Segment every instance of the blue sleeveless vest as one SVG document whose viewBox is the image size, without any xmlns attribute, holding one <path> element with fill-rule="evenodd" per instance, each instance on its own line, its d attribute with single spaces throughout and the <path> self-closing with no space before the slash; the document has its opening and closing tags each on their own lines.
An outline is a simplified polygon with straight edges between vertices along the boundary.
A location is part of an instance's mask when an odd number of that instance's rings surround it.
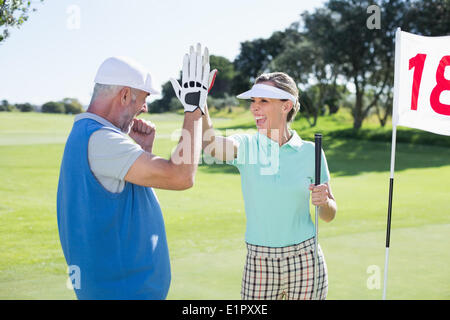
<svg viewBox="0 0 450 320">
<path fill-rule="evenodd" d="M 171 279 L 169 256 L 164 224 L 162 213 L 157 199 L 152 188 L 144 187 L 127 182 L 121 193 L 110 193 L 97 181 L 90 168 L 88 160 L 88 142 L 92 133 L 101 128 L 115 130 L 90 119 L 82 119 L 75 122 L 66 144 L 61 166 L 57 196 L 57 213 L 59 234 L 62 247 L 70 271 L 75 271 L 69 276 L 78 299 L 166 299 Z"/>
</svg>

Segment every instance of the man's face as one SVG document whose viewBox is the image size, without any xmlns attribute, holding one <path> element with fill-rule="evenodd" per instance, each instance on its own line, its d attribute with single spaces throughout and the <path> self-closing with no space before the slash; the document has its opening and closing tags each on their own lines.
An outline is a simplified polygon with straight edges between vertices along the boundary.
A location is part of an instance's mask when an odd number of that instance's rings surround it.
<svg viewBox="0 0 450 320">
<path fill-rule="evenodd" d="M 128 134 L 132 127 L 133 123 L 133 119 L 137 117 L 140 114 L 148 111 L 147 107 L 146 98 L 150 95 L 146 92 L 141 90 L 135 89 L 131 89 L 131 95 L 129 104 L 125 106 L 122 116 L 122 125 L 120 129 L 125 133 Z"/>
</svg>

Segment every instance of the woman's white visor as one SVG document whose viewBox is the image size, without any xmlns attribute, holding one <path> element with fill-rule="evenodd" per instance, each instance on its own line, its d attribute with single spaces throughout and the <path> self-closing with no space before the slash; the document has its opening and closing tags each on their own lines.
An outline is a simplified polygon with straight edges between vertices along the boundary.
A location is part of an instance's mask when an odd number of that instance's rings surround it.
<svg viewBox="0 0 450 320">
<path fill-rule="evenodd" d="M 255 84 L 251 89 L 241 94 L 237 95 L 237 98 L 242 99 L 250 99 L 255 97 L 264 98 L 284 99 L 291 100 L 295 106 L 296 101 L 296 97 L 288 92 L 270 85 L 260 84 Z"/>
</svg>

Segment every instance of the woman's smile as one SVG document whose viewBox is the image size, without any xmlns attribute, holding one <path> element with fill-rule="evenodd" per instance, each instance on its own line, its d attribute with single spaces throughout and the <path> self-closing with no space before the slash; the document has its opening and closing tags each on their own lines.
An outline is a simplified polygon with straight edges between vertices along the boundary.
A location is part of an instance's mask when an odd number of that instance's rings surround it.
<svg viewBox="0 0 450 320">
<path fill-rule="evenodd" d="M 262 127 L 265 123 L 267 119 L 267 117 L 263 116 L 257 116 L 255 115 L 256 124 L 258 128 Z"/>
</svg>

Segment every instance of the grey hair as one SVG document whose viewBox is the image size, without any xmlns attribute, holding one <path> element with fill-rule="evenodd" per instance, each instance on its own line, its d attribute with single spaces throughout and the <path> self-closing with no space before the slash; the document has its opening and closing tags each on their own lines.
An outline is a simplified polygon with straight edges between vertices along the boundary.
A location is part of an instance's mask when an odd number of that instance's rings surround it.
<svg viewBox="0 0 450 320">
<path fill-rule="evenodd" d="M 116 95 L 120 90 L 124 88 L 124 86 L 114 85 L 108 85 L 96 83 L 94 87 L 93 93 L 92 95 L 90 104 L 100 96 L 104 96 L 111 97 Z M 131 94 L 133 104 L 135 102 L 137 98 L 136 93 L 133 88 L 129 88 L 131 89 Z"/>
<path fill-rule="evenodd" d="M 273 82 L 274 86 L 280 89 L 288 92 L 296 97 L 296 101 L 293 107 L 290 111 L 287 116 L 287 121 L 288 123 L 292 122 L 300 108 L 300 105 L 298 97 L 299 95 L 299 90 L 295 82 L 292 77 L 291 77 L 285 73 L 281 72 L 274 72 L 272 73 L 268 73 L 262 74 L 256 78 L 255 83 L 256 84 L 263 82 Z"/>
</svg>

